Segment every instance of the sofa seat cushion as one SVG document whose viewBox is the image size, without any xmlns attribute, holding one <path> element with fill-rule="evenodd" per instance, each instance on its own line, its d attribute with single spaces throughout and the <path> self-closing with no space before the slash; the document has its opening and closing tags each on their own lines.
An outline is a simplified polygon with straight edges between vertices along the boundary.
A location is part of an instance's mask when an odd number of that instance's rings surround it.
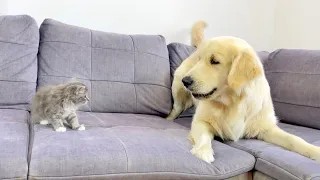
<svg viewBox="0 0 320 180">
<path fill-rule="evenodd" d="M 84 112 L 78 112 L 79 121 L 87 126 L 85 131 L 75 131 L 68 129 L 63 133 L 54 132 L 51 126 L 33 125 L 33 143 L 29 174 L 29 179 L 56 179 L 63 177 L 63 179 L 145 179 L 218 179 L 223 179 L 238 175 L 248 171 L 252 169 L 256 159 L 250 154 L 245 152 L 215 141 L 213 145 L 215 149 L 216 157 L 214 164 L 209 164 L 197 158 L 190 153 L 191 145 L 187 137 L 188 129 L 176 123 L 164 119 L 157 116 L 132 114 L 115 114 Z"/>
<path fill-rule="evenodd" d="M 174 122 L 179 124 L 190 129 L 191 128 L 192 118 L 193 117 L 180 117 L 176 119 L 175 118 Z"/>
<path fill-rule="evenodd" d="M 29 114 L 27 111 L 21 110 L 4 109 L 0 109 L 0 179 L 27 179 L 28 165 L 27 156 L 28 158 L 29 131 L 28 122 Z"/>
<path fill-rule="evenodd" d="M 227 144 L 237 148 L 248 152 L 254 155 L 258 159 L 254 168 L 263 173 L 276 179 L 284 179 L 288 180 L 292 179 L 296 180 L 301 179 L 311 179 L 313 180 L 320 179 L 320 164 L 308 158 L 294 152 L 288 151 L 280 147 L 262 141 L 256 140 L 241 140 L 237 142 L 228 142 Z M 320 146 L 320 130 L 303 127 L 281 123 L 278 125 L 284 130 L 288 132 L 298 136 L 302 138 L 308 142 L 318 146 Z"/>
</svg>

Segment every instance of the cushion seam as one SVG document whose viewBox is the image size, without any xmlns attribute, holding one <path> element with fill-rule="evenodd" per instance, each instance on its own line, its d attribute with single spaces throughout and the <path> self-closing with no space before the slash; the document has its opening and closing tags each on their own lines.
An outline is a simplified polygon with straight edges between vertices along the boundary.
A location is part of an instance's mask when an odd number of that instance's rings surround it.
<svg viewBox="0 0 320 180">
<path fill-rule="evenodd" d="M 104 47 L 90 47 L 85 45 L 81 45 L 76 43 L 67 42 L 59 41 L 40 41 L 40 43 L 48 43 L 53 42 L 60 43 L 71 44 L 83 47 L 86 47 L 96 49 L 103 49 L 110 50 L 121 51 L 132 52 L 136 52 L 144 54 L 154 55 L 155 56 L 166 60 L 170 60 L 166 57 L 165 57 L 152 53 L 148 52 L 136 51 L 137 50 L 121 49 L 110 48 Z M 130 36 L 131 38 L 131 35 Z"/>
<path fill-rule="evenodd" d="M 88 175 L 84 176 L 48 176 L 36 176 L 28 175 L 29 177 L 46 178 L 56 178 L 77 177 L 82 177 L 99 176 L 103 176 L 108 175 L 106 176 L 114 175 L 131 174 L 143 174 L 148 175 L 146 174 L 161 173 L 171 173 L 177 175 L 193 175 L 202 176 L 215 177 L 219 177 L 236 173 L 243 171 L 241 170 L 249 169 L 249 170 L 242 173 L 245 173 L 253 169 L 253 166 L 247 166 L 236 170 L 226 173 L 219 175 L 202 174 L 190 173 L 173 172 L 167 171 L 162 171 L 144 172 L 137 172 L 119 173 L 101 174 Z M 238 175 L 240 175 L 239 173 Z"/>
<path fill-rule="evenodd" d="M 10 177 L 10 178 L 4 178 L 3 180 L 17 180 L 18 179 L 18 180 L 21 179 L 22 180 L 22 179 L 27 179 L 28 175 L 26 175 L 25 177 Z M 1 180 L 2 180 L 2 179 Z"/>
<path fill-rule="evenodd" d="M 32 154 L 33 145 L 34 135 L 33 123 L 31 118 L 31 114 L 29 112 L 28 114 L 28 121 L 29 135 L 28 133 L 29 138 L 27 150 L 27 174 L 29 174 L 30 166 Z"/>
<path fill-rule="evenodd" d="M 276 73 L 274 74 L 279 73 L 290 74 L 294 74 L 309 75 L 320 75 L 320 74 L 308 73 L 295 72 L 287 71 L 267 71 L 266 74 L 269 74 Z"/>
<path fill-rule="evenodd" d="M 34 25 L 34 22 L 32 21 L 30 21 L 28 25 L 22 30 L 13 36 L 17 37 L 18 36 L 27 30 L 32 26 L 30 25 Z"/>
<path fill-rule="evenodd" d="M 279 103 L 293 105 L 307 107 L 316 108 L 320 108 L 320 107 L 309 105 L 298 104 L 282 101 L 280 101 L 275 98 L 273 98 L 273 101 L 277 103 Z"/>
<path fill-rule="evenodd" d="M 0 121 L 0 123 L 7 123 L 14 124 L 12 123 L 23 124 L 27 124 L 29 123 L 19 122 L 10 122 L 4 121 Z"/>
<path fill-rule="evenodd" d="M 19 73 L 24 70 L 28 68 L 31 64 L 31 67 L 35 61 L 36 62 L 37 61 L 37 57 L 38 49 L 34 49 L 33 51 L 22 55 L 22 56 L 17 57 L 13 59 L 8 60 L 9 59 L 4 59 L 9 61 L 5 62 L 7 63 L 2 64 L 2 66 L 7 66 L 8 64 L 12 64 L 12 62 L 21 60 L 22 59 L 23 61 L 23 58 L 27 58 L 26 57 L 31 55 L 35 55 L 35 58 L 29 63 L 28 61 L 28 64 L 24 67 L 25 68 L 21 70 L 16 73 L 15 74 Z M 3 69 L 5 69 L 4 67 Z"/>
<path fill-rule="evenodd" d="M 275 59 L 276 55 L 280 53 L 283 49 L 279 49 L 273 52 L 268 55 L 268 59 L 273 60 Z"/>
<path fill-rule="evenodd" d="M 22 81 L 8 80 L 0 80 L 0 82 L 17 82 L 30 83 L 36 83 L 36 82 Z"/>
<path fill-rule="evenodd" d="M 90 66 L 91 75 L 90 73 L 91 79 L 93 79 L 92 73 L 93 75 L 92 70 L 92 63 L 93 65 L 92 60 L 92 50 L 93 52 L 92 45 L 92 30 L 90 30 L 90 38 L 91 42 L 90 55 L 90 59 L 91 63 L 90 61 L 91 68 Z M 92 94 L 92 83 L 90 80 L 90 88 L 91 88 L 90 92 L 91 96 L 90 105 L 90 111 L 92 111 L 92 103 L 93 105 L 92 101 L 94 98 L 92 96 L 93 92 Z"/>
<path fill-rule="evenodd" d="M 14 44 L 17 45 L 25 46 L 25 45 L 33 47 L 31 46 L 38 46 L 38 44 L 37 43 L 33 44 L 26 44 L 17 42 L 13 42 L 0 40 L 0 43 Z"/>
<path fill-rule="evenodd" d="M 12 106 L 21 105 L 25 106 L 26 105 L 31 105 L 28 103 L 23 102 L 25 103 L 4 103 L 0 104 L 0 106 Z M 15 108 L 0 108 L 3 109 L 14 109 L 21 110 L 25 110 L 27 109 Z"/>
<path fill-rule="evenodd" d="M 277 165 L 275 165 L 275 164 L 263 159 L 264 158 L 259 157 L 256 153 L 252 153 L 247 151 L 246 150 L 252 151 L 254 150 L 252 149 L 248 149 L 245 147 L 238 144 L 235 145 L 237 146 L 245 149 L 247 149 L 243 151 L 245 151 L 251 154 L 256 157 L 256 158 L 269 163 L 280 168 L 281 169 L 282 169 L 290 174 L 291 174 L 299 179 L 301 178 L 299 178 L 295 175 L 294 175 L 285 169 L 284 169 L 281 167 Z"/>
<path fill-rule="evenodd" d="M 118 139 L 124 150 L 126 158 L 126 170 L 128 173 L 129 164 L 129 160 L 128 156 L 127 149 L 124 142 L 114 133 L 113 133 L 116 139 Z"/>
<path fill-rule="evenodd" d="M 87 125 L 85 126 L 92 127 L 97 127 L 109 129 L 116 127 L 130 127 L 145 128 L 157 130 L 161 130 L 163 131 L 170 130 L 184 130 L 184 131 L 187 129 L 183 128 L 155 128 L 147 126 L 128 126 L 122 125 L 110 126 L 104 125 L 106 126 L 97 126 Z M 182 127 L 184 127 L 183 125 Z"/>
<path fill-rule="evenodd" d="M 133 67 L 134 65 L 133 70 L 133 83 L 132 83 L 134 88 L 135 98 L 135 111 L 138 112 L 137 103 L 138 105 L 137 100 L 138 102 L 137 98 L 137 95 L 135 83 L 135 74 L 136 74 L 135 70 L 136 58 L 135 59 L 136 54 L 135 51 L 136 53 L 135 49 L 136 50 L 134 41 L 131 35 L 128 36 L 131 38 L 131 39 L 133 47 Z"/>
<path fill-rule="evenodd" d="M 283 170 L 289 174 L 290 174 L 295 177 L 299 179 L 302 179 L 298 177 L 287 170 L 275 164 L 260 157 L 256 158 L 259 159 L 262 161 L 266 162 L 275 166 L 278 168 Z M 272 177 L 272 176 L 264 172 L 262 173 L 264 173 Z M 259 170 L 259 171 L 263 172 L 260 170 Z"/>
<path fill-rule="evenodd" d="M 122 81 L 106 80 L 96 80 L 81 78 L 76 78 L 78 79 L 90 81 L 101 81 L 114 82 L 118 83 L 133 84 L 141 84 L 152 85 L 161 87 L 166 88 L 170 90 L 172 89 L 168 87 L 160 84 L 143 83 L 141 83 L 133 82 L 135 83 Z M 70 77 L 64 76 L 48 75 L 40 75 L 38 77 L 57 77 L 68 78 L 72 78 Z"/>
</svg>

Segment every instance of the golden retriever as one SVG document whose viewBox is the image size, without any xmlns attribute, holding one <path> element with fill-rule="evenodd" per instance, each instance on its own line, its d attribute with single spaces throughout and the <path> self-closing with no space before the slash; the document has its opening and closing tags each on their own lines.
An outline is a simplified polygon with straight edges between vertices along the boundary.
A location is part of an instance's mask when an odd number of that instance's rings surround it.
<svg viewBox="0 0 320 180">
<path fill-rule="evenodd" d="M 179 66 L 175 72 L 172 87 L 172 91 L 174 102 L 173 108 L 167 119 L 172 120 L 179 116 L 180 113 L 194 104 L 196 107 L 196 111 L 193 117 L 189 138 L 193 145 L 191 153 L 203 160 L 209 163 L 214 162 L 214 152 L 212 148 L 211 142 L 214 136 L 218 136 L 224 140 L 229 140 L 236 141 L 241 138 L 254 138 L 268 142 L 298 153 L 314 160 L 320 163 L 320 148 L 309 143 L 298 137 L 281 130 L 278 126 L 270 93 L 270 88 L 264 72 L 263 66 L 255 51 L 246 41 L 236 37 L 220 36 L 194 45 L 197 46 L 196 51 Z"/>
</svg>

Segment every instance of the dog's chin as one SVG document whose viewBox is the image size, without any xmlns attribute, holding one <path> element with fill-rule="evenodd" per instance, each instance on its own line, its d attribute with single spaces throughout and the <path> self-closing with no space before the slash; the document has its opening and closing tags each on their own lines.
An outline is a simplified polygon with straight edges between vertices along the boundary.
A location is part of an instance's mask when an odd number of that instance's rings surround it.
<svg viewBox="0 0 320 180">
<path fill-rule="evenodd" d="M 199 100 L 209 99 L 214 93 L 217 89 L 218 88 L 215 88 L 210 91 L 211 92 L 205 93 L 201 93 L 191 92 L 194 98 L 195 98 Z"/>
</svg>

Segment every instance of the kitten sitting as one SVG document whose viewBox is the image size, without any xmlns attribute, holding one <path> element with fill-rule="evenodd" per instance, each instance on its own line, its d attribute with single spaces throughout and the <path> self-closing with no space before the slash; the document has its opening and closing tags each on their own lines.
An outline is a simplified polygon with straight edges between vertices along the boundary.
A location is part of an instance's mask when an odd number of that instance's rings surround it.
<svg viewBox="0 0 320 180">
<path fill-rule="evenodd" d="M 55 131 L 60 132 L 65 132 L 66 130 L 64 123 L 71 127 L 73 129 L 81 130 L 85 130 L 85 126 L 79 124 L 76 112 L 79 106 L 86 104 L 89 100 L 88 95 L 88 89 L 83 83 L 79 82 L 73 80 L 73 81 L 67 83 L 54 86 L 50 86 L 44 87 L 39 89 L 36 94 L 33 98 L 31 106 L 31 118 L 33 123 L 39 123 L 43 125 L 52 124 Z"/>
</svg>

